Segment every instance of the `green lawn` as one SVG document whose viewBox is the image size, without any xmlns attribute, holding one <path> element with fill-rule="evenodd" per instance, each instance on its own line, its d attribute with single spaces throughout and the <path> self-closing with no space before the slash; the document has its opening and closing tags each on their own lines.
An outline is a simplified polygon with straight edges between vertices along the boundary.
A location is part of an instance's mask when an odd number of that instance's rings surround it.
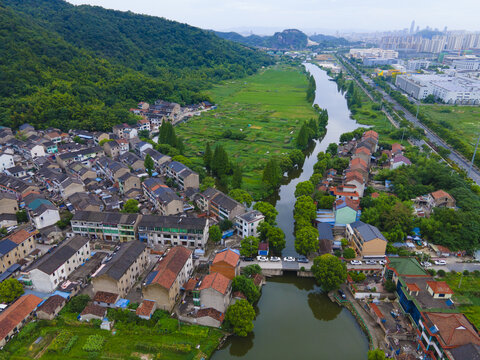
<svg viewBox="0 0 480 360">
<path fill-rule="evenodd" d="M 207 141 L 211 142 L 213 146 L 218 143 L 224 146 L 231 160 L 240 164 L 243 169 L 244 179 L 244 188 L 257 198 L 261 197 L 264 189 L 261 179 L 264 166 L 270 156 L 287 152 L 295 148 L 294 139 L 304 120 L 308 120 L 318 116 L 306 99 L 306 92 L 308 81 L 303 69 L 299 67 L 288 67 L 284 65 L 276 65 L 244 79 L 228 81 L 213 88 L 210 92 L 211 97 L 218 106 L 218 109 L 204 113 L 199 117 L 194 117 L 187 122 L 176 127 L 176 133 L 184 138 L 188 156 L 193 156 L 193 162 L 201 163 L 201 159 L 198 155 L 203 152 Z M 228 129 L 235 133 L 241 132 L 247 135 L 244 140 L 232 140 L 223 138 L 222 133 Z"/>
<path fill-rule="evenodd" d="M 174 360 L 199 359 L 203 356 L 209 357 L 217 347 L 223 334 L 220 330 L 199 326 L 182 324 L 178 326 L 177 320 L 169 318 L 167 314 L 155 326 L 149 327 L 140 325 L 120 323 L 115 323 L 115 333 L 100 329 L 91 325 L 74 321 L 42 321 L 28 324 L 0 353 L 0 359 L 24 359 L 28 358 L 49 359 L 142 359 L 170 359 Z M 100 335 L 105 340 L 99 352 L 85 351 L 84 346 L 91 335 Z M 65 338 L 63 343 L 55 349 L 54 339 L 60 339 Z M 72 340 L 73 344 L 69 349 L 66 345 L 73 337 L 79 337 Z"/>
<path fill-rule="evenodd" d="M 470 146 L 472 153 L 474 148 L 477 138 L 480 133 L 480 107 L 476 106 L 463 106 L 431 105 L 422 105 L 420 109 L 429 119 L 448 129 L 460 139 L 464 140 Z"/>
</svg>

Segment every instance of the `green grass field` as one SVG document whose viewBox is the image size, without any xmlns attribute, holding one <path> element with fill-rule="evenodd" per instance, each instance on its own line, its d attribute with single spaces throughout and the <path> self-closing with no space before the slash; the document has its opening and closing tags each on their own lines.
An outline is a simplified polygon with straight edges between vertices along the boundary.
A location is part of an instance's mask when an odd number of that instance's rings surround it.
<svg viewBox="0 0 480 360">
<path fill-rule="evenodd" d="M 100 329 L 91 325 L 70 320 L 66 322 L 62 320 L 42 321 L 28 324 L 0 353 L 0 359 L 91 359 L 170 359 L 174 360 L 199 359 L 204 356 L 208 359 L 218 345 L 220 339 L 223 335 L 220 330 L 199 326 L 182 324 L 178 326 L 177 320 L 166 317 L 152 327 L 130 324 L 114 324 L 115 332 Z M 90 335 L 99 335 L 103 337 L 104 341 L 100 351 L 86 351 L 84 347 Z M 67 333 L 66 341 L 55 348 L 54 339 L 60 338 Z M 74 336 L 78 337 L 70 348 L 65 345 Z"/>
<path fill-rule="evenodd" d="M 430 119 L 452 131 L 455 134 L 461 139 L 466 141 L 471 146 L 472 153 L 479 134 L 480 134 L 480 107 L 476 106 L 457 106 L 435 105 L 422 105 L 420 109 Z"/>
<path fill-rule="evenodd" d="M 176 133 L 184 138 L 187 156 L 193 156 L 193 162 L 201 163 L 201 158 L 197 156 L 204 151 L 207 140 L 214 146 L 217 142 L 224 146 L 231 160 L 240 164 L 243 169 L 244 179 L 244 188 L 258 199 L 264 190 L 261 179 L 264 166 L 270 156 L 287 152 L 295 148 L 294 141 L 297 132 L 304 121 L 318 116 L 306 99 L 307 78 L 300 67 L 296 68 L 278 65 L 263 70 L 257 74 L 243 79 L 228 81 L 213 88 L 210 92 L 211 97 L 218 106 L 216 110 L 207 112 L 176 127 Z M 222 133 L 228 129 L 235 133 L 241 132 L 247 135 L 244 140 L 234 140 L 222 138 Z"/>
</svg>

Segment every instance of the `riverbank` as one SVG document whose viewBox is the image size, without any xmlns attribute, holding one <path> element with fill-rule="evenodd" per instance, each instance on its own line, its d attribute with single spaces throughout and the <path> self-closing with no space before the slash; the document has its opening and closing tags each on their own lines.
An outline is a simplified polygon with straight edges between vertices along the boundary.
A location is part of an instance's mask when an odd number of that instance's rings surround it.
<svg viewBox="0 0 480 360">
<path fill-rule="evenodd" d="M 210 95 L 218 106 L 218 108 L 179 125 L 175 128 L 177 135 L 183 137 L 184 142 L 189 144 L 185 153 L 194 163 L 201 164 L 202 159 L 200 155 L 205 149 L 206 142 L 223 145 L 231 161 L 240 165 L 243 172 L 243 189 L 251 193 L 255 199 L 261 199 L 267 190 L 262 181 L 262 173 L 265 165 L 269 158 L 295 149 L 295 138 L 304 121 L 317 118 L 318 114 L 307 100 L 308 79 L 302 68 L 283 65 L 276 65 L 263 70 L 256 74 L 240 80 L 231 80 L 215 87 L 210 91 Z M 245 135 L 245 140 L 236 140 L 222 136 L 227 129 L 233 133 Z"/>
</svg>

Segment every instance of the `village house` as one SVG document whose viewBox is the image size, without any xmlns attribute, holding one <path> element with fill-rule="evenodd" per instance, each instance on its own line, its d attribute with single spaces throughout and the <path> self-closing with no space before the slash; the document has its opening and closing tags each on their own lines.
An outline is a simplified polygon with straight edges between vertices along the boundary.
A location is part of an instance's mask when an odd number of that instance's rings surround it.
<svg viewBox="0 0 480 360">
<path fill-rule="evenodd" d="M 100 306 L 105 307 L 114 308 L 116 303 L 120 298 L 119 294 L 115 293 L 108 292 L 102 291 L 97 291 L 93 299 L 93 303 Z"/>
<path fill-rule="evenodd" d="M 94 171 L 90 168 L 78 162 L 74 162 L 69 165 L 66 172 L 77 178 L 83 181 L 87 180 L 88 179 L 95 179 L 97 176 L 96 172 Z"/>
<path fill-rule="evenodd" d="M 360 173 L 362 175 L 363 179 L 368 179 L 369 175 L 368 165 L 367 164 L 363 159 L 359 158 L 351 159 L 348 170 L 351 171 L 356 171 Z"/>
<path fill-rule="evenodd" d="M 339 247 L 335 246 L 332 225 L 327 223 L 320 222 L 317 224 L 317 228 L 319 235 L 319 245 L 320 253 L 323 254 L 327 253 L 330 254 L 334 248 L 338 248 Z"/>
<path fill-rule="evenodd" d="M 143 215 L 139 221 L 137 229 L 138 233 L 138 237 L 140 241 L 147 242 L 150 247 L 155 247 L 159 245 L 171 245 L 175 246 L 179 245 L 195 249 L 203 249 L 208 240 L 209 228 L 209 224 L 208 219 L 202 218 L 171 216 Z"/>
<path fill-rule="evenodd" d="M 370 150 L 363 146 L 358 148 L 357 148 L 352 156 L 352 159 L 359 158 L 360 158 L 365 161 L 368 166 L 370 163 L 372 154 Z"/>
<path fill-rule="evenodd" d="M 109 140 L 111 141 L 106 141 L 102 146 L 105 152 L 105 154 L 112 158 L 117 158 L 120 154 L 120 145 L 114 140 Z"/>
<path fill-rule="evenodd" d="M 130 173 L 129 168 L 122 163 L 113 160 L 107 157 L 102 157 L 96 160 L 96 164 L 100 172 L 113 182 L 117 182 L 119 178 L 125 174 Z"/>
<path fill-rule="evenodd" d="M 147 300 L 143 300 L 139 307 L 136 310 L 136 315 L 141 318 L 147 320 L 149 320 L 157 308 L 156 302 L 155 301 Z"/>
<path fill-rule="evenodd" d="M 153 149 L 153 145 L 149 143 L 142 141 L 140 141 L 135 144 L 134 148 L 136 152 L 139 156 L 145 157 L 145 152 L 150 149 L 151 150 Z"/>
<path fill-rule="evenodd" d="M 65 180 L 60 183 L 60 194 L 64 200 L 65 200 L 74 194 L 79 193 L 84 193 L 85 190 L 84 185 L 82 181 L 78 179 L 70 177 L 67 177 Z"/>
<path fill-rule="evenodd" d="M 10 176 L 4 174 L 0 174 L 0 191 L 10 193 L 16 195 L 17 199 L 20 199 L 27 194 L 31 192 L 39 192 L 39 188 L 35 184 Z"/>
<path fill-rule="evenodd" d="M 32 230 L 20 229 L 0 241 L 0 272 L 3 272 L 19 261 L 27 257 L 35 248 L 35 239 L 38 233 L 36 230 Z"/>
<path fill-rule="evenodd" d="M 49 320 L 53 320 L 57 316 L 60 311 L 65 305 L 67 300 L 63 297 L 59 295 L 52 295 L 39 306 L 36 312 L 37 319 Z"/>
<path fill-rule="evenodd" d="M 357 192 L 360 198 L 364 196 L 365 183 L 363 175 L 360 172 L 356 171 L 349 171 L 351 172 L 347 172 L 345 176 L 344 185 L 347 185 L 353 187 L 354 191 Z"/>
<path fill-rule="evenodd" d="M 235 226 L 239 235 L 243 238 L 250 236 L 259 237 L 258 227 L 260 223 L 264 221 L 265 217 L 262 213 L 256 210 L 253 210 L 237 216 L 235 219 Z"/>
<path fill-rule="evenodd" d="M 18 224 L 16 214 L 6 213 L 0 213 L 0 227 L 7 228 L 11 227 L 12 226 L 17 226 Z"/>
<path fill-rule="evenodd" d="M 360 203 L 359 200 L 354 200 L 344 197 L 342 197 L 337 199 L 334 203 L 335 226 L 345 226 L 354 222 L 358 220 L 359 216 L 359 207 Z"/>
<path fill-rule="evenodd" d="M 178 214 L 183 212 L 183 202 L 173 190 L 163 183 L 160 179 L 156 178 L 149 178 L 144 180 L 142 184 L 143 191 L 145 195 L 159 212 L 160 214 L 165 215 L 173 215 Z"/>
<path fill-rule="evenodd" d="M 396 155 L 392 158 L 391 162 L 391 166 L 390 167 L 392 170 L 397 168 L 401 166 L 407 166 L 411 165 L 411 161 L 406 157 L 403 155 Z"/>
<path fill-rule="evenodd" d="M 138 215 L 134 214 L 107 212 L 81 211 L 76 211 L 71 220 L 71 224 L 73 233 L 93 239 L 97 238 L 108 241 L 119 241 L 123 242 L 135 240 L 135 229 L 138 217 Z"/>
<path fill-rule="evenodd" d="M 178 185 L 181 190 L 184 190 L 190 188 L 199 189 L 199 175 L 193 171 L 185 165 L 179 162 L 175 161 L 171 161 L 170 163 L 166 164 L 165 169 L 165 175 L 170 178 Z"/>
<path fill-rule="evenodd" d="M 94 319 L 100 320 L 104 319 L 107 313 L 107 308 L 91 303 L 84 308 L 79 317 L 79 320 L 88 322 Z"/>
<path fill-rule="evenodd" d="M 7 169 L 11 168 L 15 166 L 14 158 L 12 154 L 9 154 L 4 152 L 0 152 L 0 172 L 2 172 Z"/>
<path fill-rule="evenodd" d="M 205 276 L 204 276 L 199 287 L 198 286 L 199 300 L 197 306 L 204 308 L 212 308 L 224 314 L 229 305 L 231 298 L 231 279 L 230 279 L 218 272 L 213 272 Z M 195 297 L 196 291 L 194 291 L 194 305 L 195 303 Z"/>
<path fill-rule="evenodd" d="M 147 148 L 142 154 L 142 155 L 144 159 L 148 153 L 154 162 L 155 169 L 160 172 L 162 168 L 163 169 L 164 165 L 170 162 L 171 162 L 171 157 L 163 154 L 152 148 Z"/>
<path fill-rule="evenodd" d="M 14 139 L 15 138 L 13 135 L 11 128 L 0 126 L 0 144 L 7 144 L 9 141 Z"/>
<path fill-rule="evenodd" d="M 24 200 L 25 204 L 30 219 L 33 223 L 37 229 L 42 229 L 49 226 L 53 225 L 59 221 L 60 221 L 60 215 L 58 209 L 48 200 L 40 196 L 35 198 L 31 201 Z"/>
<path fill-rule="evenodd" d="M 347 238 L 359 257 L 366 258 L 372 257 L 375 258 L 384 257 L 386 249 L 387 241 L 381 232 L 373 225 L 363 223 L 362 221 L 357 221 L 346 225 L 346 232 Z"/>
<path fill-rule="evenodd" d="M 210 273 L 216 272 L 222 274 L 227 278 L 231 280 L 236 276 L 240 275 L 240 255 L 238 251 L 227 248 L 217 253 L 214 258 L 210 267 Z"/>
<path fill-rule="evenodd" d="M 455 200 L 451 195 L 446 192 L 442 190 L 437 190 L 437 191 L 430 193 L 429 196 L 431 198 L 431 202 L 432 207 L 440 207 L 455 208 Z"/>
<path fill-rule="evenodd" d="M 69 164 L 75 162 L 79 162 L 85 165 L 90 165 L 94 158 L 104 156 L 105 154 L 103 148 L 99 146 L 88 148 L 72 152 L 67 152 L 56 156 L 57 163 L 65 170 Z"/>
<path fill-rule="evenodd" d="M 197 203 L 200 209 L 208 214 L 216 217 L 221 220 L 227 219 L 233 221 L 235 217 L 245 213 L 246 209 L 244 205 L 240 203 L 216 189 L 212 188 L 207 188 L 204 192 L 199 194 L 198 197 Z"/>
<path fill-rule="evenodd" d="M 26 171 L 21 165 L 17 165 L 17 166 L 12 167 L 4 170 L 4 173 L 7 175 L 18 178 L 23 178 L 27 176 L 27 172 Z"/>
<path fill-rule="evenodd" d="M 71 209 L 68 209 L 73 213 L 77 211 L 87 211 L 98 212 L 103 211 L 104 207 L 103 203 L 96 195 L 88 193 L 82 192 L 77 192 L 69 197 L 68 200 L 71 206 Z M 67 205 L 68 208 L 68 202 Z"/>
<path fill-rule="evenodd" d="M 118 160 L 130 168 L 134 171 L 145 171 L 144 162 L 144 160 L 142 159 L 137 155 L 131 152 L 125 152 L 124 154 L 120 155 Z"/>
<path fill-rule="evenodd" d="M 22 150 L 23 156 L 27 159 L 32 160 L 38 157 L 41 157 L 46 155 L 44 146 L 40 144 L 33 142 L 27 142 L 22 146 Z"/>
<path fill-rule="evenodd" d="M 128 293 L 136 282 L 138 277 L 146 270 L 149 261 L 146 244 L 138 241 L 133 241 L 122 244 L 120 248 L 107 263 L 103 264 L 97 272 L 92 278 L 92 283 L 94 291 L 100 291 L 118 294 L 123 297 Z"/>
<path fill-rule="evenodd" d="M 222 313 L 212 308 L 202 308 L 197 311 L 195 315 L 196 319 L 195 319 L 197 324 L 205 326 L 216 327 L 220 327 L 224 320 L 224 313 Z"/>
<path fill-rule="evenodd" d="M 118 183 L 119 192 L 122 196 L 123 195 L 129 192 L 130 190 L 135 189 L 141 194 L 141 182 L 139 177 L 134 175 L 130 173 L 125 173 L 125 174 L 121 176 L 117 179 Z"/>
<path fill-rule="evenodd" d="M 36 307 L 44 300 L 34 295 L 30 294 L 22 296 L 0 313 L 0 347 L 5 346 L 10 339 L 21 329 L 34 314 Z"/>
<path fill-rule="evenodd" d="M 0 214 L 16 214 L 19 210 L 17 199 L 17 197 L 13 194 L 12 193 L 0 192 Z"/>
<path fill-rule="evenodd" d="M 53 292 L 62 281 L 66 279 L 71 273 L 85 262 L 90 256 L 90 244 L 89 239 L 79 236 L 75 236 L 67 239 L 51 252 L 46 254 L 30 266 L 26 271 L 25 280 L 29 279 L 32 282 L 34 290 L 48 293 Z"/>
<path fill-rule="evenodd" d="M 168 311 L 172 310 L 180 294 L 180 288 L 187 280 L 191 275 L 193 271 L 192 251 L 182 246 L 176 246 L 170 250 L 147 277 L 144 286 L 142 290 L 144 299 L 155 301 L 158 308 Z"/>
</svg>

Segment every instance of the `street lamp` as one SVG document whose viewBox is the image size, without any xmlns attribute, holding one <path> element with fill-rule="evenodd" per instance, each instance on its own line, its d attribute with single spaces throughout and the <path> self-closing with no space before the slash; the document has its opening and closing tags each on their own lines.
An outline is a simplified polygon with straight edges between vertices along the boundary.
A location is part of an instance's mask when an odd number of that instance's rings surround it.
<svg viewBox="0 0 480 360">
<path fill-rule="evenodd" d="M 467 177 L 469 177 L 474 163 L 474 161 L 476 154 L 480 139 L 480 133 L 479 136 L 477 140 L 473 156 L 471 162 L 470 166 L 467 173 Z"/>
</svg>

